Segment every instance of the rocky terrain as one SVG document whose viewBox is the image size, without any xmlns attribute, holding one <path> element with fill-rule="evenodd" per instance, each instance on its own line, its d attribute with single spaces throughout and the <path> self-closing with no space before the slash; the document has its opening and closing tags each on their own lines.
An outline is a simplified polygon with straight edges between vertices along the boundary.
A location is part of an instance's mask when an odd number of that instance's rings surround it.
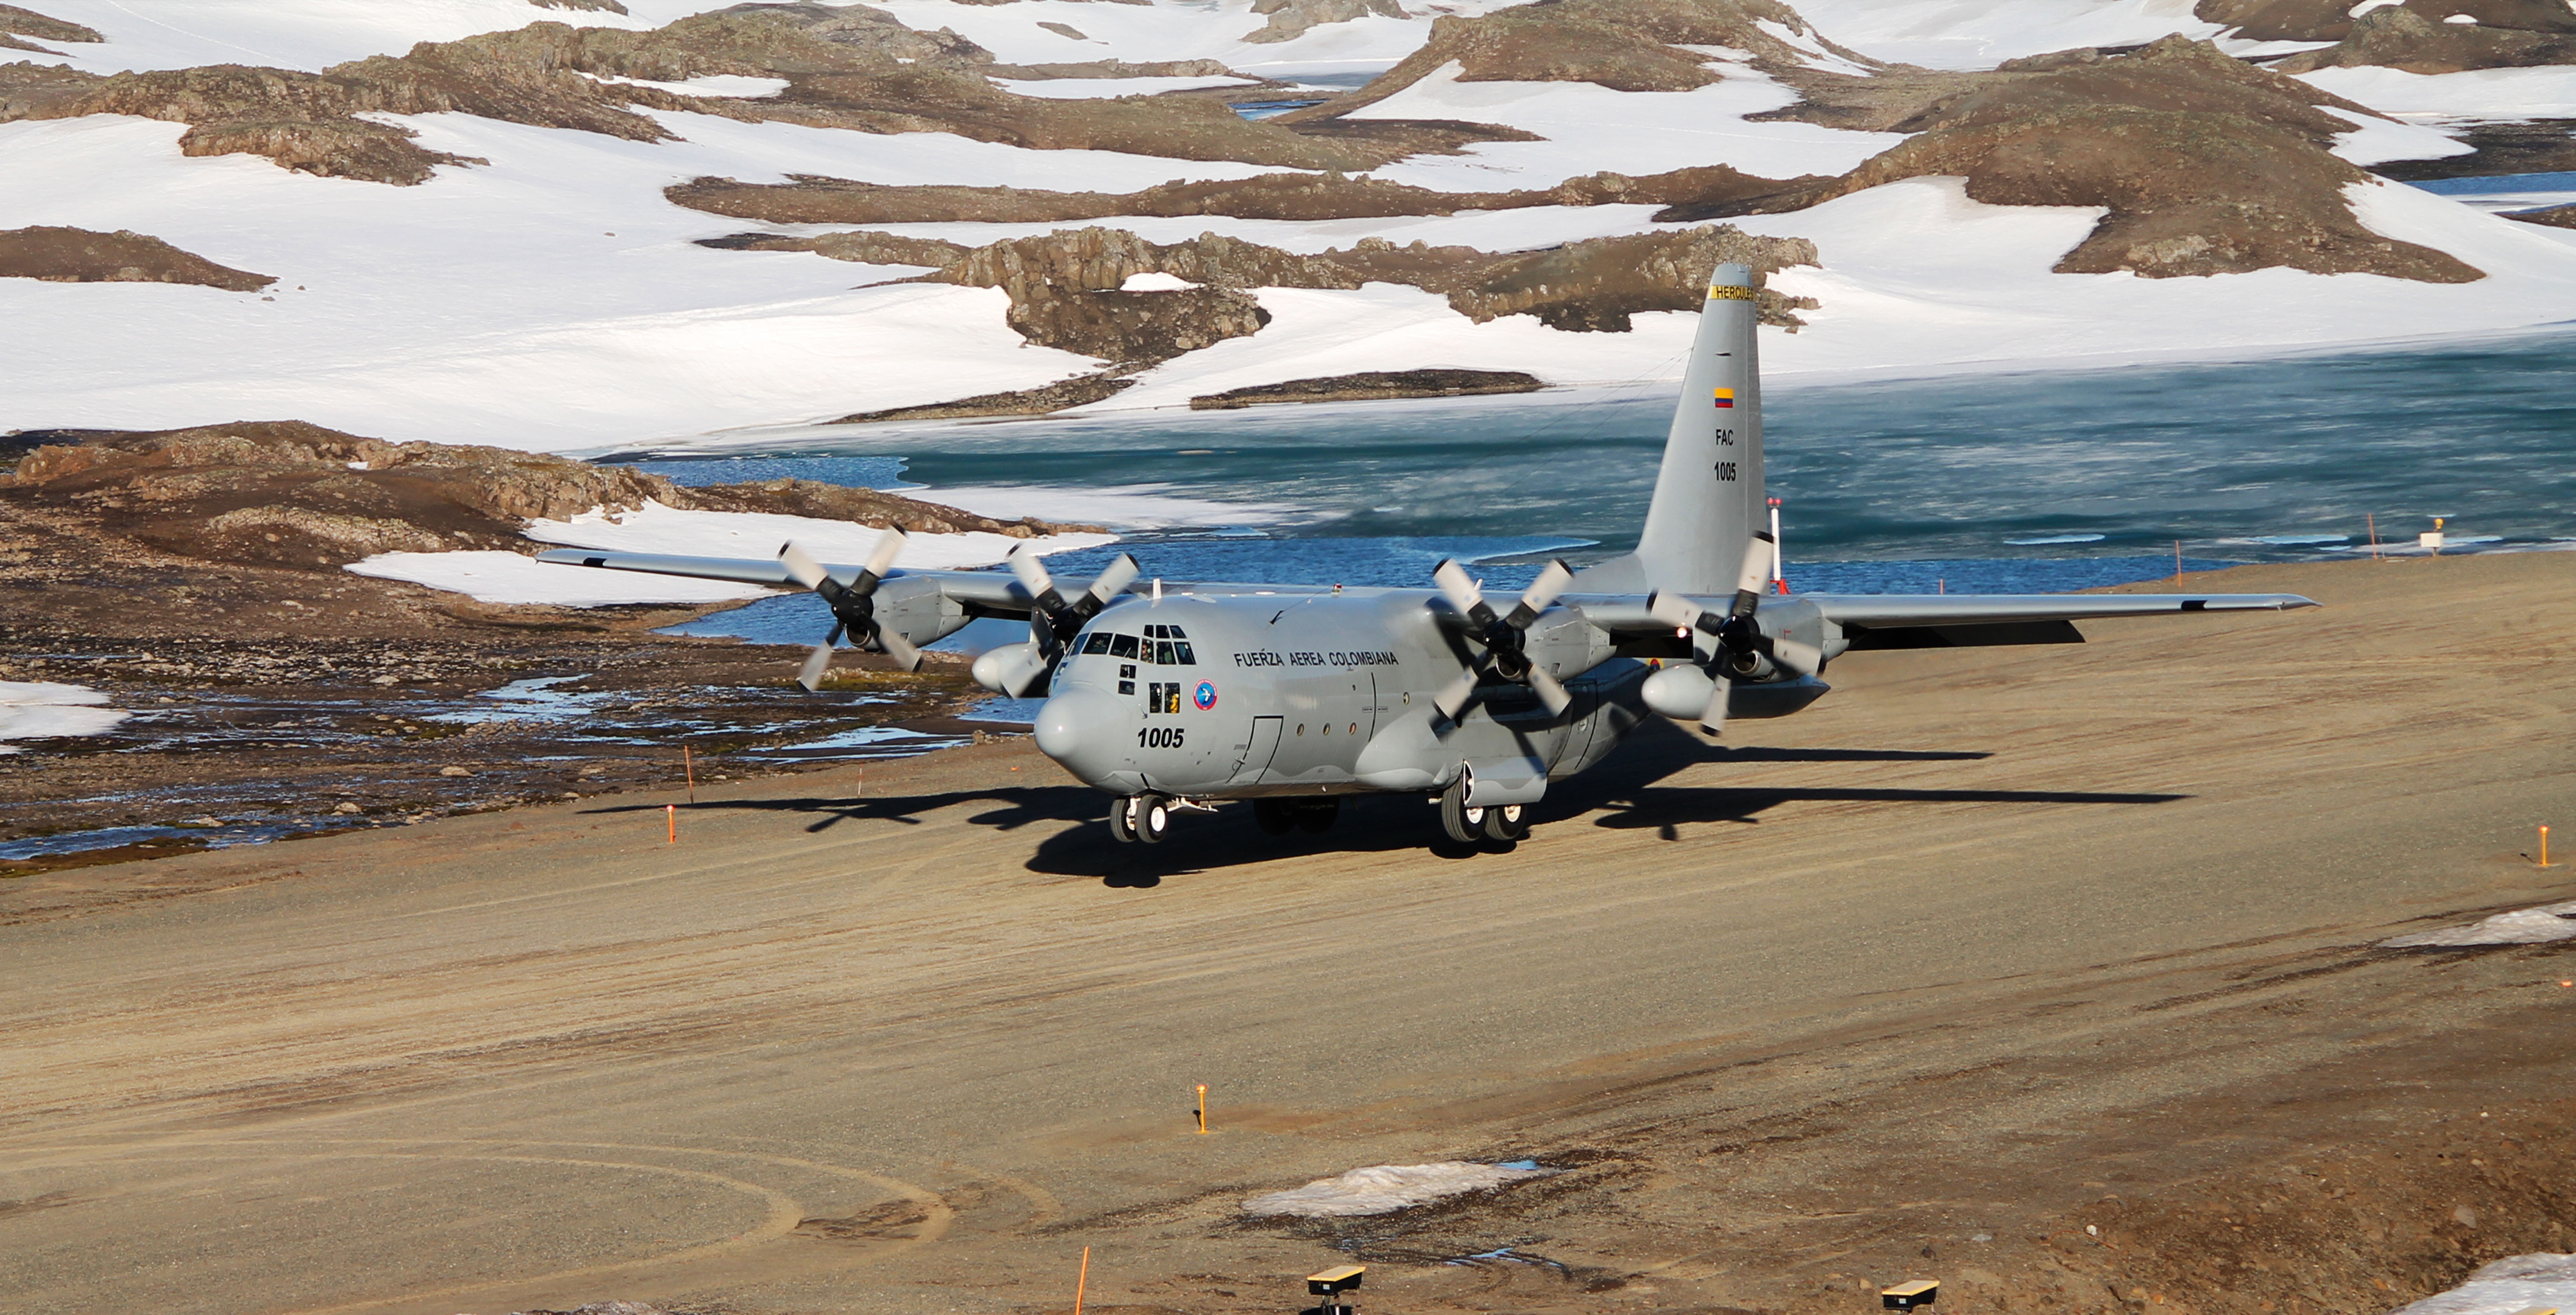
<svg viewBox="0 0 2576 1315">
<path fill-rule="evenodd" d="M 436 167 L 484 162 L 420 148 L 410 130 L 359 116 L 450 112 L 647 141 L 671 135 L 636 109 L 680 110 L 876 133 L 939 131 L 1042 149 L 1088 149 L 1317 169 L 1366 169 L 1409 154 L 1491 137 L 1464 125 L 1346 124 L 1315 130 L 1245 120 L 1217 101 L 1190 98 L 1063 100 L 1015 96 L 993 85 L 992 77 L 1063 75 L 1066 67 L 1015 68 L 950 32 L 919 33 L 868 5 L 744 4 L 641 33 L 547 22 L 338 65 L 316 73 L 232 65 L 94 77 L 25 63 L 0 67 L 0 121 L 122 114 L 189 123 L 181 149 L 195 156 L 250 152 L 299 171 L 403 185 L 425 182 Z M 790 85 L 775 97 L 688 96 L 616 79 L 680 81 L 708 75 L 783 77 Z"/>
<path fill-rule="evenodd" d="M 339 569 L 376 551 L 537 548 L 516 533 L 527 519 L 643 505 L 779 512 L 945 532 L 981 530 L 1022 537 L 1061 528 L 1039 522 L 1002 522 L 887 494 L 796 480 L 685 489 L 649 473 L 496 449 L 379 442 L 298 422 L 249 422 L 156 433 L 24 434 L 0 441 L 16 468 L 0 484 L 0 681 L 63 682 L 101 689 L 136 716 L 103 737 L 26 742 L 0 760 L 0 843 L 65 832 L 143 828 L 134 842 L 0 865 L 0 872 L 181 852 L 245 835 L 298 835 L 681 779 L 693 764 L 703 779 L 789 769 L 801 761 L 796 745 L 851 728 L 891 724 L 967 738 L 954 713 L 974 697 L 960 659 L 940 654 L 917 675 L 845 652 L 832 684 L 815 696 L 792 686 L 798 651 L 651 633 L 717 608 L 501 606 Z M 513 702 L 480 697 L 512 681 L 550 681 Z"/>
<path fill-rule="evenodd" d="M 149 236 L 128 231 L 101 233 L 77 228 L 40 226 L 0 231 L 0 277 L 19 277 L 58 282 L 149 282 L 184 283 L 242 292 L 260 291 L 277 281 L 275 277 L 224 267 Z"/>
<path fill-rule="evenodd" d="M 1094 226 L 967 249 L 956 244 L 861 231 L 797 238 L 744 234 L 707 243 L 735 249 L 808 251 L 861 264 L 936 264 L 916 280 L 1003 289 L 1011 298 L 1006 322 L 1030 342 L 1113 362 L 1103 373 L 1025 392 L 984 395 L 941 404 L 843 417 L 849 422 L 1039 413 L 1106 399 L 1137 371 L 1223 340 L 1256 334 L 1270 319 L 1252 294 L 1263 287 L 1356 289 L 1367 283 L 1397 283 L 1443 294 L 1458 313 L 1477 323 L 1520 313 L 1567 331 L 1626 332 L 1637 312 L 1694 310 L 1702 301 L 1708 272 L 1721 262 L 1746 262 L 1761 275 L 1817 260 L 1811 242 L 1749 235 L 1729 225 L 1707 226 L 1585 241 L 1536 252 L 1496 252 L 1365 239 L 1353 247 L 1305 255 L 1207 233 L 1188 243 L 1157 244 L 1127 230 Z M 1762 321 L 1796 331 L 1815 302 L 1763 288 L 1757 295 Z M 1445 383 L 1405 392 L 1387 377 L 1352 397 L 1453 396 Z M 1126 290 L 1138 275 L 1168 275 L 1169 287 Z"/>
</svg>

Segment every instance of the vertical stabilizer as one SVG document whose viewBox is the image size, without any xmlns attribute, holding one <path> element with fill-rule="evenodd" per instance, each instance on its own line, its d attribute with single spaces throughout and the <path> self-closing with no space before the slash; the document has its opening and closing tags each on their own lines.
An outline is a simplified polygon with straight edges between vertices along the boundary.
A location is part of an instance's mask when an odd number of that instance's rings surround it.
<svg viewBox="0 0 2576 1315">
<path fill-rule="evenodd" d="M 1748 539 L 1766 522 L 1757 341 L 1757 315 L 1752 271 L 1743 264 L 1722 264 L 1713 272 L 1637 552 L 1648 589 L 1703 595 L 1733 592 Z"/>
<path fill-rule="evenodd" d="M 1719 265 L 1712 274 L 1639 544 L 1634 554 L 1586 571 L 1574 584 L 1575 591 L 1624 592 L 1659 591 L 1705 596 L 1733 593 L 1747 542 L 1766 522 L 1754 279 L 1748 266 L 1733 263 Z"/>
</svg>

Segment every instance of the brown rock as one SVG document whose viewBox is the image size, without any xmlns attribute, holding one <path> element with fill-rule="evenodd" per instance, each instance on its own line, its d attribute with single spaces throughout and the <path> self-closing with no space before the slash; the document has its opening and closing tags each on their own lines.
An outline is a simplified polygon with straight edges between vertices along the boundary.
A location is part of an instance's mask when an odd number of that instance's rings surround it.
<svg viewBox="0 0 2576 1315">
<path fill-rule="evenodd" d="M 2554 12 L 2526 13 L 2517 8 L 2499 15 L 2501 23 L 2458 24 L 2442 21 L 2443 14 L 2429 16 L 2412 5 L 2390 6 L 2368 11 L 2352 22 L 2350 30 L 2334 47 L 2292 55 L 2275 66 L 2287 73 L 2303 73 L 2329 67 L 2383 66 L 2426 75 L 2476 69 L 2576 63 L 2576 14 L 2562 4 L 2550 7 Z M 2441 9 L 2467 8 L 2445 2 Z"/>
<path fill-rule="evenodd" d="M 34 227 L 0 231 L 0 277 L 20 277 L 59 282 L 144 282 L 185 283 L 241 292 L 257 291 L 275 282 L 275 277 L 225 267 L 172 246 L 156 238 L 123 230 L 108 234 L 69 227 Z"/>
</svg>

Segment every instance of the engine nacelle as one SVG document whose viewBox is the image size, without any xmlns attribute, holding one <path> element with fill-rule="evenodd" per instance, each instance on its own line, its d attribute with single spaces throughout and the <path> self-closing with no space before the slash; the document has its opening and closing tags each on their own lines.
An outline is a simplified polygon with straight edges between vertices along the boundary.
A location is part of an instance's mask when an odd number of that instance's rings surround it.
<svg viewBox="0 0 2576 1315">
<path fill-rule="evenodd" d="M 970 666 L 970 675 L 977 684 L 991 691 L 1013 697 L 1026 697 L 1045 675 L 1048 664 L 1038 645 L 1032 641 L 993 649 L 978 656 Z"/>
<path fill-rule="evenodd" d="M 1649 708 L 1661 715 L 1678 720 L 1698 720 L 1706 710 L 1714 685 L 1707 673 L 1695 664 L 1668 665 L 1646 677 L 1641 688 L 1641 696 Z"/>
</svg>

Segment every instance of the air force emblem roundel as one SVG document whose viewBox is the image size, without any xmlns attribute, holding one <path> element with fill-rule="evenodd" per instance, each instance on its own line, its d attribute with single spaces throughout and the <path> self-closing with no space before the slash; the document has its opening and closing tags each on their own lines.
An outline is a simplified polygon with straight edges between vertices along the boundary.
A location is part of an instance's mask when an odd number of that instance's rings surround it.
<svg viewBox="0 0 2576 1315">
<path fill-rule="evenodd" d="M 1213 683 L 1203 681 L 1197 686 L 1193 696 L 1193 703 L 1196 708 L 1203 711 L 1212 709 L 1217 701 L 1217 692 Z"/>
</svg>

